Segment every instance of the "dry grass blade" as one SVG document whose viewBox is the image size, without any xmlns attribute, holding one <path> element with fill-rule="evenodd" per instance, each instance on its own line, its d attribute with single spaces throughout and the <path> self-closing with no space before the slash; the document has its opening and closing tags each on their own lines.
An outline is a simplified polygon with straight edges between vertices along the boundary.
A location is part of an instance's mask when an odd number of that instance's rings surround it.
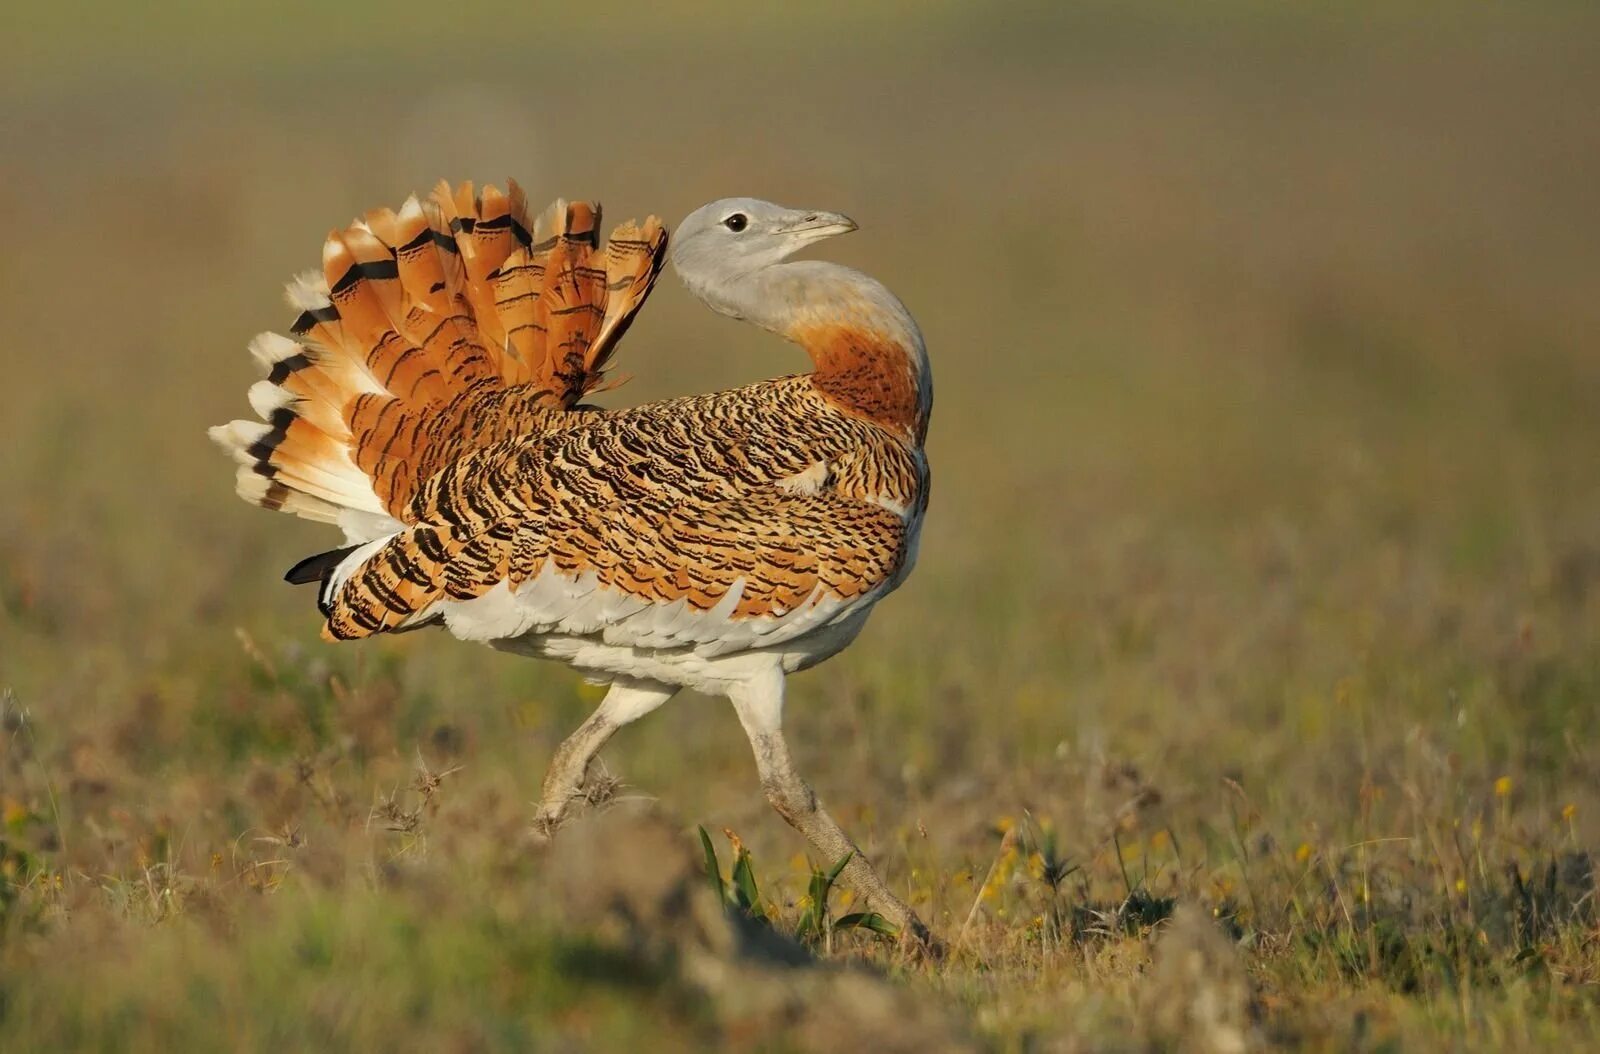
<svg viewBox="0 0 1600 1054">
<path fill-rule="evenodd" d="M 996 882 L 1008 858 L 1015 855 L 1020 836 L 1018 826 L 1012 825 L 1005 830 L 993 862 L 976 894 L 951 950 L 950 959 L 956 960 L 966 946 L 969 933 L 980 912 L 984 899 L 993 893 L 992 884 Z"/>
</svg>

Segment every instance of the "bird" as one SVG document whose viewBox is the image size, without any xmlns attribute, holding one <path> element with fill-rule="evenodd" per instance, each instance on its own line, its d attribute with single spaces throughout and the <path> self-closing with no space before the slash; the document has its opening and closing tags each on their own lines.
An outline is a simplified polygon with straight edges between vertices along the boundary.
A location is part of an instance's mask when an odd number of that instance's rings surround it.
<svg viewBox="0 0 1600 1054">
<path fill-rule="evenodd" d="M 805 247 L 858 229 L 846 215 L 740 197 L 712 201 L 687 215 L 671 235 L 658 217 L 618 224 L 601 243 L 599 203 L 557 199 L 534 220 L 521 187 L 440 183 L 428 196 L 370 212 L 326 237 L 321 267 L 294 278 L 286 296 L 297 316 L 287 336 L 264 332 L 249 347 L 264 376 L 247 394 L 258 421 L 235 420 L 209 433 L 237 461 L 236 492 L 249 503 L 339 527 L 345 544 L 302 560 L 284 576 L 291 583 L 316 584 L 325 639 L 342 642 L 433 626 L 504 651 L 561 662 L 609 688 L 595 710 L 553 753 L 531 829 L 550 839 L 581 796 L 591 761 L 616 730 L 658 709 L 684 687 L 728 699 L 749 739 L 767 801 L 829 861 L 846 860 L 842 877 L 909 941 L 935 948 L 938 939 L 881 877 L 798 772 L 782 728 L 786 678 L 847 648 L 878 603 L 905 580 L 916 560 L 931 485 L 926 444 L 933 386 L 924 338 L 904 303 L 873 277 L 834 262 L 790 258 Z M 582 401 L 615 385 L 607 366 L 667 263 L 690 293 L 709 308 L 802 346 L 814 369 L 726 390 L 607 410 Z"/>
</svg>

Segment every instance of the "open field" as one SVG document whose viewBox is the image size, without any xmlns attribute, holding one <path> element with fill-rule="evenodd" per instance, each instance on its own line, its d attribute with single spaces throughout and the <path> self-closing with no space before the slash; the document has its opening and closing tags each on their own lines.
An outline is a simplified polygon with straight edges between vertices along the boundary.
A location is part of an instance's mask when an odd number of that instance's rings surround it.
<svg viewBox="0 0 1600 1054">
<path fill-rule="evenodd" d="M 0 319 L 0 693 L 0 1049 L 750 1049 L 1249 1050 L 1577 1049 L 1600 1041 L 1600 121 L 1600 18 L 1584 4 L 1204 4 L 1137 4 L 821 6 L 788 19 L 684 2 L 645 16 L 394 4 L 116 8 L 30 7 L 0 73 Z M 749 850 L 764 918 L 792 933 L 808 907 L 803 842 L 764 805 L 744 738 L 728 706 L 688 695 L 620 735 L 604 754 L 614 796 L 544 850 L 523 833 L 547 756 L 599 697 L 567 672 L 425 633 L 338 647 L 319 642 L 312 596 L 277 579 L 332 535 L 243 505 L 204 427 L 244 413 L 250 336 L 290 321 L 276 291 L 338 222 L 445 177 L 500 181 L 510 174 L 536 198 L 596 196 L 614 220 L 740 193 L 849 212 L 864 229 L 824 253 L 878 275 L 907 301 L 927 334 L 936 377 L 933 501 L 917 571 L 846 654 L 792 682 L 788 723 L 802 770 L 895 886 L 958 949 L 945 963 L 918 962 L 862 929 L 834 932 L 803 958 L 717 913 L 700 867 L 702 825 L 729 873 L 733 832 Z M 613 405 L 801 370 L 801 353 L 704 311 L 667 277 L 623 345 Z"/>
</svg>

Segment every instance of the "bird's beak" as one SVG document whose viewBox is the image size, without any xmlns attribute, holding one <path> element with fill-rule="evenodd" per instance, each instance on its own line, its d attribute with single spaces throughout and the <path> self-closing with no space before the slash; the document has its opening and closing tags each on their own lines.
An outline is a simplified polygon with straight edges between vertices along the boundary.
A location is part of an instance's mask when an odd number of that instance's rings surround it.
<svg viewBox="0 0 1600 1054">
<path fill-rule="evenodd" d="M 838 213 L 824 212 L 807 212 L 796 217 L 777 228 L 777 233 L 801 235 L 808 242 L 852 232 L 858 229 L 857 224 L 848 217 Z"/>
</svg>

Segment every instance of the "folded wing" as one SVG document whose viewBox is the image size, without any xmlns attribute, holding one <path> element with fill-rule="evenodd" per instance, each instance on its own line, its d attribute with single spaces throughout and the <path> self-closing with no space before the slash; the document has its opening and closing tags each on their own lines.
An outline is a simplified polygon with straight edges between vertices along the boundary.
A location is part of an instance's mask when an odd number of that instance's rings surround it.
<svg viewBox="0 0 1600 1054">
<path fill-rule="evenodd" d="M 330 576 L 322 595 L 327 637 L 357 638 L 444 618 L 458 636 L 493 639 L 536 633 L 593 636 L 611 643 L 647 647 L 693 646 L 711 655 L 791 639 L 871 601 L 892 583 L 905 556 L 906 519 L 887 507 L 825 489 L 809 491 L 700 473 L 695 459 L 653 452 L 672 432 L 658 421 L 645 428 L 635 416 L 596 417 L 562 434 L 496 445 L 449 466 L 417 493 L 409 528 L 354 552 Z"/>
</svg>

